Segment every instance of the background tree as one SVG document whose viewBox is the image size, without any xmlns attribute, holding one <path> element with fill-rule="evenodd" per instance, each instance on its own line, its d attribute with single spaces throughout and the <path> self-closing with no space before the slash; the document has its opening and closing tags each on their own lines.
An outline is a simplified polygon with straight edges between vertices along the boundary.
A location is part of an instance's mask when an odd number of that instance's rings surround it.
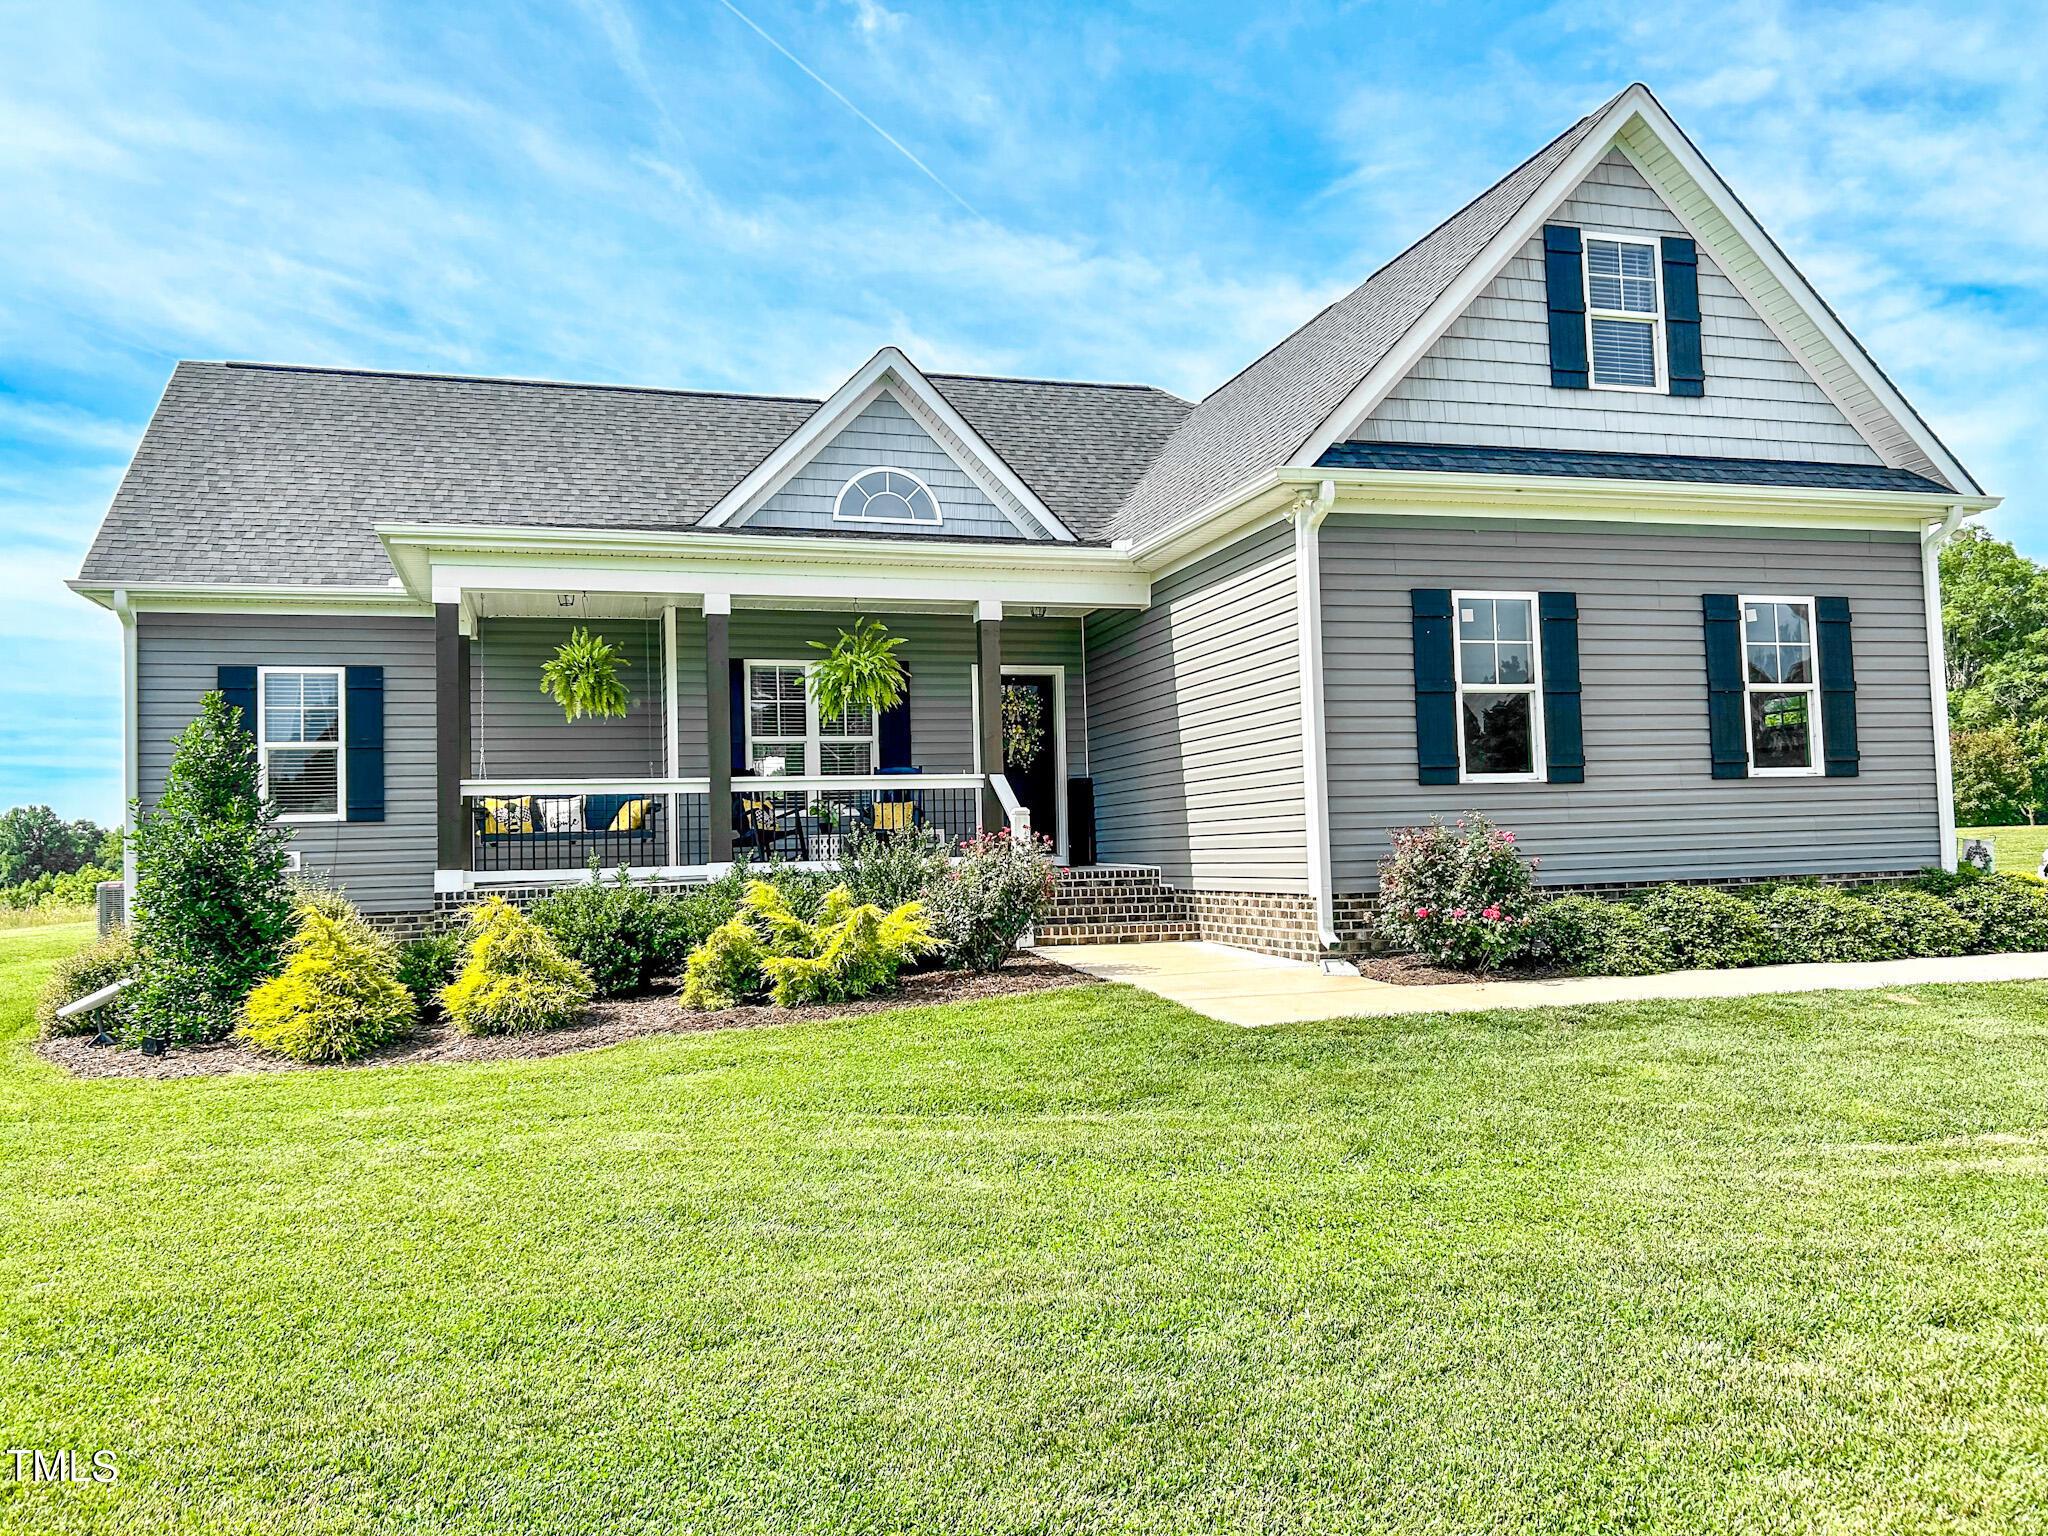
<svg viewBox="0 0 2048 1536">
<path fill-rule="evenodd" d="M 1966 826 L 2007 825 L 2023 820 L 2033 822 L 2035 813 L 2035 788 L 2032 768 L 2014 730 L 2010 726 L 1978 731 L 1957 731 L 1952 734 L 1953 780 L 1957 823 Z"/>
<path fill-rule="evenodd" d="M 235 1025 L 238 1007 L 254 987 L 277 971 L 291 928 L 292 901 L 286 878 L 288 831 L 276 824 L 272 806 L 261 793 L 257 749 L 220 692 L 206 694 L 199 716 L 179 738 L 162 797 L 153 811 L 133 817 L 137 871 L 132 927 L 137 956 L 137 983 L 126 996 L 131 1031 L 186 1040 L 223 1039 Z"/>
<path fill-rule="evenodd" d="M 14 886 L 44 875 L 67 875 L 93 862 L 108 834 L 89 820 L 65 822 L 47 805 L 15 807 L 0 816 L 0 886 Z M 117 843 L 115 861 L 119 859 Z"/>
<path fill-rule="evenodd" d="M 1942 614 L 1949 687 L 1953 693 L 1975 688 L 1991 665 L 2023 655 L 2041 656 L 2045 645 L 2043 628 L 2048 628 L 2048 576 L 2042 568 L 1981 528 L 1961 528 L 1942 549 L 1939 559 L 1943 593 Z"/>
</svg>

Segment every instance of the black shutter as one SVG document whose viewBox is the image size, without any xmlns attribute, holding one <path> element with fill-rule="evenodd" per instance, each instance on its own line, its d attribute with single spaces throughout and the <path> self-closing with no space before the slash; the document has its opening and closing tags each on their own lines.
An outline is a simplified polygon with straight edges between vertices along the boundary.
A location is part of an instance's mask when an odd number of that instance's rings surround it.
<svg viewBox="0 0 2048 1536">
<path fill-rule="evenodd" d="M 1743 661 L 1739 597 L 1727 594 L 1703 594 L 1703 610 L 1712 772 L 1714 778 L 1747 778 L 1748 760 L 1744 716 Z"/>
<path fill-rule="evenodd" d="M 1584 783 L 1584 766 L 1578 633 L 1578 613 L 1575 594 L 1568 592 L 1538 593 L 1543 677 L 1543 699 L 1547 779 L 1554 783 Z"/>
<path fill-rule="evenodd" d="M 1859 776 L 1859 757 L 1856 720 L 1856 689 L 1849 603 L 1845 597 L 1816 597 L 1816 608 L 1821 720 L 1827 776 Z"/>
<path fill-rule="evenodd" d="M 911 738 L 910 681 L 906 675 L 903 695 L 898 704 L 882 711 L 878 721 L 879 769 L 914 767 Z"/>
<path fill-rule="evenodd" d="M 747 775 L 753 772 L 746 755 L 746 731 L 747 713 L 745 661 L 737 658 L 730 661 L 730 718 L 731 770 L 734 775 Z"/>
<path fill-rule="evenodd" d="M 1701 397 L 1705 393 L 1696 247 L 1692 239 L 1666 236 L 1662 240 L 1663 283 L 1666 314 L 1668 393 L 1673 396 Z"/>
<path fill-rule="evenodd" d="M 1456 784 L 1459 778 L 1451 593 L 1449 589 L 1412 589 L 1411 598 L 1414 665 L 1418 782 L 1425 784 Z"/>
<path fill-rule="evenodd" d="M 1544 240 L 1549 330 L 1551 381 L 1552 387 L 1584 389 L 1589 387 L 1586 327 L 1586 308 L 1581 239 L 1578 228 L 1546 225 L 1544 229 Z"/>
<path fill-rule="evenodd" d="M 380 666 L 350 666 L 345 669 L 345 772 L 347 797 L 346 818 L 352 822 L 382 822 L 385 818 L 385 696 L 384 669 Z"/>
<path fill-rule="evenodd" d="M 217 670 L 217 689 L 224 697 L 229 707 L 240 710 L 240 726 L 244 732 L 253 736 L 257 728 L 257 668 L 249 666 L 219 666 Z"/>
</svg>

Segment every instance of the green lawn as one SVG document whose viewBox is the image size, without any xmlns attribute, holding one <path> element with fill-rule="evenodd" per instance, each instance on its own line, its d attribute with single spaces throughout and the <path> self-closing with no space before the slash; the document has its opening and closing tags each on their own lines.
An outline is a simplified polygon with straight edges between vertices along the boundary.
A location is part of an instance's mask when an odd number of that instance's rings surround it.
<svg viewBox="0 0 2048 1536">
<path fill-rule="evenodd" d="M 1990 838 L 1994 841 L 1997 869 L 2007 872 L 2037 873 L 2044 850 L 2048 850 L 2048 826 L 2021 826 L 1964 828 L 1958 830 L 1958 837 Z"/>
<path fill-rule="evenodd" d="M 109 1085 L 63 1080 L 28 1052 L 24 995 L 38 964 L 82 931 L 0 933 L 0 1315 L 0 1426 L 10 1446 L 116 1450 L 125 1475 L 106 1488 L 0 1484 L 0 1530 L 902 1532 L 2042 1530 L 2048 1499 L 2048 988 L 2019 986 L 1441 1017 L 1240 1030 L 1113 987 L 792 1028 L 656 1039 L 533 1063 Z"/>
</svg>

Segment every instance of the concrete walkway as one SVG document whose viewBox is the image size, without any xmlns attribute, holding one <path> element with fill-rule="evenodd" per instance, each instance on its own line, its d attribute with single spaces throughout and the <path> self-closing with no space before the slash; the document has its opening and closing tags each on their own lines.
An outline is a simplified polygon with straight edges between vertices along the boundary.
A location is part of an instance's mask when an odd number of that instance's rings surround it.
<svg viewBox="0 0 2048 1536">
<path fill-rule="evenodd" d="M 1035 952 L 1103 979 L 1134 985 L 1225 1022 L 1258 1025 L 1330 1018 L 1572 1005 L 1670 998 L 1738 997 L 1790 992 L 1882 989 L 1917 985 L 2048 979 L 2048 953 L 1912 959 L 1860 964 L 1816 964 L 1679 972 L 1648 976 L 1512 980 L 1428 986 L 1399 986 L 1356 976 L 1327 976 L 1314 964 L 1279 959 L 1214 943 L 1159 942 L 1122 944 L 1041 946 Z"/>
</svg>

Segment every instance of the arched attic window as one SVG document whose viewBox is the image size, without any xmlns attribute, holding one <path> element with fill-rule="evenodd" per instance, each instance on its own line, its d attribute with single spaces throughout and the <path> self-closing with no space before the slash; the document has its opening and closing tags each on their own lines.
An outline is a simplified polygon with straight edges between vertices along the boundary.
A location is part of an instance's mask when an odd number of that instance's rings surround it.
<svg viewBox="0 0 2048 1536">
<path fill-rule="evenodd" d="M 877 467 L 856 475 L 843 486 L 835 500 L 833 520 L 904 525 L 937 525 L 943 522 L 938 504 L 925 483 L 905 470 Z"/>
</svg>

